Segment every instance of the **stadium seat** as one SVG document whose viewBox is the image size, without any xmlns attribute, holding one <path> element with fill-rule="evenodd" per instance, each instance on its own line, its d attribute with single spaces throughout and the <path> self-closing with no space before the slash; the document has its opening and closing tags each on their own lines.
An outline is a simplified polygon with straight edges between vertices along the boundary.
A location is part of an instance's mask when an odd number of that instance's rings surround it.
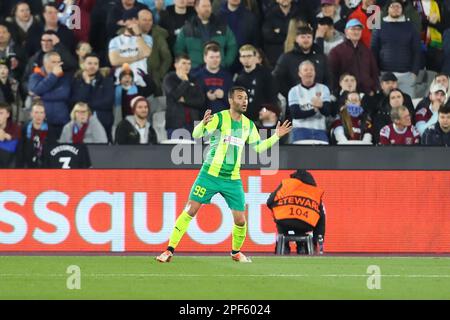
<svg viewBox="0 0 450 320">
<path fill-rule="evenodd" d="M 166 112 L 164 111 L 158 111 L 153 114 L 152 119 L 152 123 L 153 127 L 156 132 L 158 139 L 158 143 L 162 143 L 163 141 L 167 140 L 167 132 L 165 128 L 165 116 Z"/>
<path fill-rule="evenodd" d="M 306 243 L 308 256 L 309 255 L 313 255 L 314 254 L 313 245 L 313 237 L 311 233 L 303 235 L 278 234 L 277 236 L 276 245 L 276 254 L 279 255 L 284 255 L 286 247 L 285 249 L 286 242 L 294 241 L 298 243 Z"/>
<path fill-rule="evenodd" d="M 292 142 L 292 144 L 299 145 L 329 145 L 329 143 L 321 140 L 298 140 L 300 141 L 296 141 Z"/>
<path fill-rule="evenodd" d="M 187 144 L 185 145 L 192 144 L 196 144 L 196 142 L 192 140 L 182 139 L 168 139 L 160 142 L 160 144 L 167 144 L 171 145 L 182 144 Z"/>
</svg>

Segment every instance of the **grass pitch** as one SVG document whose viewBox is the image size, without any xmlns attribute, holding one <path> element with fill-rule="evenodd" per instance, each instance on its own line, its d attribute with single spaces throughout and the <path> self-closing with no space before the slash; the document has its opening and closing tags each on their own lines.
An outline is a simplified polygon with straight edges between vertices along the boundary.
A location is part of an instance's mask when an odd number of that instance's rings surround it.
<svg viewBox="0 0 450 320">
<path fill-rule="evenodd" d="M 189 300 L 204 299 L 279 299 L 283 300 L 316 299 L 450 299 L 450 259 L 442 257 L 433 258 L 423 257 L 406 258 L 378 257 L 253 257 L 253 264 L 241 264 L 231 261 L 230 257 L 214 257 L 175 256 L 171 263 L 165 264 L 157 263 L 153 257 L 119 256 L 85 256 L 81 257 L 55 256 L 38 257 L 34 256 L 0 256 L 0 299 L 165 299 L 174 300 L 185 299 Z M 69 290 L 67 286 L 68 278 L 72 275 L 67 273 L 68 266 L 79 266 L 81 273 L 81 290 Z M 367 283 L 377 284 L 368 273 L 368 266 L 378 266 L 381 271 L 381 289 L 368 289 Z"/>
</svg>

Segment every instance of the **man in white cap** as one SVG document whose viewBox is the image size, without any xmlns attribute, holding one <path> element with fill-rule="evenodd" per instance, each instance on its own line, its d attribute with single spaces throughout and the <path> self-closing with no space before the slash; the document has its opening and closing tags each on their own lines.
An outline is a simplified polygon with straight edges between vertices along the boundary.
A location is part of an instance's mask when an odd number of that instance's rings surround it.
<svg viewBox="0 0 450 320">
<path fill-rule="evenodd" d="M 433 125 L 438 121 L 438 112 L 441 107 L 445 104 L 447 98 L 446 89 L 443 85 L 439 84 L 434 84 L 430 89 L 429 100 L 430 98 L 430 103 L 428 107 L 421 108 L 417 111 L 415 115 L 416 127 L 420 134 L 423 135 L 424 131 Z"/>
</svg>

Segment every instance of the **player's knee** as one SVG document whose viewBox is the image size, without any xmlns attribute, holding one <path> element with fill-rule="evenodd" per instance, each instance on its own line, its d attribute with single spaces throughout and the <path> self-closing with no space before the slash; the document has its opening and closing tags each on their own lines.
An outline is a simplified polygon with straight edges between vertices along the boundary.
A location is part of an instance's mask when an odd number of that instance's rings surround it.
<svg viewBox="0 0 450 320">
<path fill-rule="evenodd" d="M 241 216 L 243 217 L 235 217 L 234 221 L 235 225 L 240 226 L 238 227 L 242 227 L 246 225 L 246 221 L 245 216 Z"/>
<path fill-rule="evenodd" d="M 195 217 L 197 213 L 201 206 L 201 204 L 193 201 L 189 201 L 187 205 L 186 206 L 185 210 L 191 217 Z"/>
</svg>

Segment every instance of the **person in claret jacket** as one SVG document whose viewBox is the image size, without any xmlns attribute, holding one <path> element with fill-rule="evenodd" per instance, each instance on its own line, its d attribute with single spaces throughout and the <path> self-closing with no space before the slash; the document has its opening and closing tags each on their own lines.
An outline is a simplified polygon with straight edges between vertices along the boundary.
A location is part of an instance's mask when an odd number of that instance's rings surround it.
<svg viewBox="0 0 450 320">
<path fill-rule="evenodd" d="M 379 87 L 379 81 L 378 79 L 379 73 L 375 58 L 371 50 L 362 42 L 361 38 L 362 32 L 365 28 L 361 22 L 355 18 L 347 22 L 345 31 L 346 39 L 344 42 L 332 49 L 328 57 L 328 63 L 333 79 L 333 89 L 339 85 L 339 77 L 344 73 L 350 73 L 355 76 L 358 84 L 358 91 L 371 95 L 375 94 Z"/>
</svg>

